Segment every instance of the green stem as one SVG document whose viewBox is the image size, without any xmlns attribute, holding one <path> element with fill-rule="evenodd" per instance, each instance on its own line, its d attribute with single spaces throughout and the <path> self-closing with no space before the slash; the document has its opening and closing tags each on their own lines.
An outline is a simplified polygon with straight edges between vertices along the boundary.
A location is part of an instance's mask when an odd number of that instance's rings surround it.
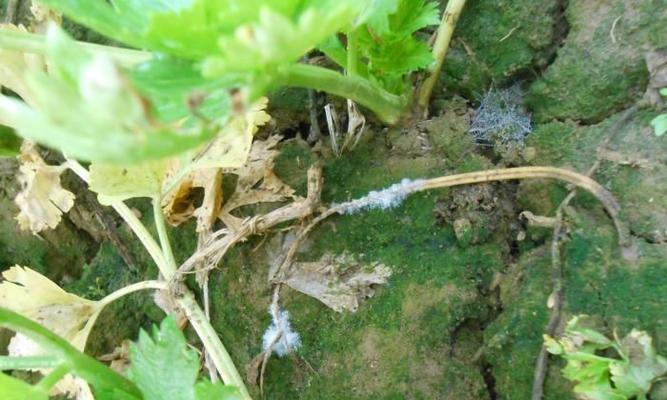
<svg viewBox="0 0 667 400">
<path fill-rule="evenodd" d="M 22 357 L 4 356 L 0 356 L 0 371 L 13 370 L 25 370 L 47 368 L 54 368 L 63 362 L 59 358 L 51 356 L 28 356 Z"/>
<path fill-rule="evenodd" d="M 315 66 L 303 64 L 294 64 L 281 70 L 276 82 L 281 85 L 308 88 L 327 92 L 331 94 L 352 100 L 374 112 L 383 121 L 390 124 L 396 123 L 408 105 L 406 98 L 389 93 L 371 82 L 358 76 L 345 76 L 335 71 Z"/>
<path fill-rule="evenodd" d="M 171 276 L 175 273 L 175 269 L 164 260 L 163 254 L 162 250 L 153 237 L 136 215 L 129 208 L 124 202 L 117 202 L 110 205 L 120 215 L 139 239 L 153 259 L 164 277 Z"/>
<path fill-rule="evenodd" d="M 163 276 L 172 276 L 175 271 L 175 267 L 171 272 L 164 259 L 162 250 L 153 237 L 139 219 L 125 203 L 121 201 L 111 203 L 111 206 L 124 220 L 138 238 L 158 267 Z M 69 159 L 66 164 L 74 173 L 87 183 L 91 182 L 90 181 L 89 171 L 85 168 L 77 161 Z"/>
<path fill-rule="evenodd" d="M 348 33 L 347 38 L 347 68 L 346 66 L 348 76 L 354 76 L 358 75 L 357 71 L 358 61 L 358 36 L 355 28 Z"/>
<path fill-rule="evenodd" d="M 171 276 L 165 276 L 166 279 L 171 279 L 177 268 L 177 266 L 168 235 L 166 226 L 161 206 L 160 198 L 157 197 L 152 200 L 153 206 L 154 219 L 160 242 L 164 259 L 171 273 Z"/>
<path fill-rule="evenodd" d="M 46 36 L 42 35 L 5 29 L 0 29 L 0 49 L 21 52 L 33 53 L 43 55 L 47 53 Z M 129 67 L 152 59 L 152 54 L 146 52 L 135 50 L 89 43 L 83 42 L 76 42 L 81 46 L 92 54 L 103 54 L 108 56 L 121 65 Z"/>
<path fill-rule="evenodd" d="M 119 390 L 125 393 L 127 399 L 142 399 L 141 395 L 135 384 L 98 361 L 80 352 L 65 340 L 37 323 L 10 310 L 0 307 L 0 326 L 22 333 L 37 343 L 41 348 L 51 352 L 53 356 L 59 357 L 61 363 L 66 362 L 72 372 L 86 381 L 99 390 Z"/>
<path fill-rule="evenodd" d="M 237 387 L 241 393 L 244 399 L 251 400 L 251 398 L 240 375 L 237 370 L 231 357 L 203 311 L 191 293 L 187 293 L 178 299 L 178 303 L 185 312 L 188 319 L 209 352 L 209 354 L 224 383 L 228 385 L 232 385 Z"/>
<path fill-rule="evenodd" d="M 177 302 L 184 311 L 188 319 L 199 336 L 206 350 L 212 359 L 225 384 L 236 386 L 243 395 L 244 400 L 251 400 L 249 393 L 228 352 L 201 308 L 190 291 L 186 289 L 186 293 Z M 122 202 L 116 202 L 111 205 L 122 217 L 149 252 L 166 281 L 171 281 L 174 277 L 177 269 L 167 234 L 161 209 L 154 216 L 156 225 L 161 242 L 163 242 L 164 248 L 159 247 L 154 239 L 134 213 Z M 67 166 L 86 182 L 89 182 L 89 172 L 75 160 L 67 160 Z M 153 201 L 154 210 L 159 207 L 159 201 Z"/>
<path fill-rule="evenodd" d="M 40 380 L 36 386 L 46 392 L 47 392 L 61 380 L 66 374 L 70 372 L 71 368 L 66 362 L 61 362 L 58 366 L 54 368 L 51 372 Z"/>
</svg>

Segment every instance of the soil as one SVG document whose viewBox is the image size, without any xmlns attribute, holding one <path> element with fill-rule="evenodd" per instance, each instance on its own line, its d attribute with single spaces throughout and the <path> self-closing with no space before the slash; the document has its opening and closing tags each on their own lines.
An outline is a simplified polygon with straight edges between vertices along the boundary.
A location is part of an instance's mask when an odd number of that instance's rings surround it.
<svg viewBox="0 0 667 400">
<path fill-rule="evenodd" d="M 328 149 L 328 137 L 315 147 L 305 142 L 309 121 L 307 92 L 299 90 L 282 91 L 272 96 L 274 123 L 261 134 L 281 133 L 285 136 L 274 172 L 304 196 L 307 168 L 317 160 L 324 165 L 324 204 L 349 200 L 408 178 L 425 178 L 507 166 L 530 165 L 558 166 L 585 173 L 598 158 L 600 165 L 593 177 L 616 196 L 639 253 L 635 261 L 623 259 L 613 224 L 595 198 L 580 192 L 567 210 L 568 237 L 563 246 L 564 312 L 560 328 L 572 315 L 589 314 L 604 322 L 605 334 L 623 336 L 633 328 L 647 330 L 660 354 L 667 354 L 667 320 L 664 314 L 667 280 L 667 141 L 654 135 L 648 123 L 659 111 L 640 102 L 649 77 L 642 57 L 648 51 L 667 47 L 667 0 L 548 0 L 483 0 L 470 2 L 462 17 L 433 102 L 430 119 L 387 129 L 372 123 L 358 147 L 336 159 Z M 549 316 L 547 302 L 551 289 L 551 228 L 528 226 L 518 215 L 523 211 L 551 217 L 570 189 L 559 182 L 535 180 L 480 185 L 415 194 L 395 209 L 332 217 L 313 231 L 299 261 L 316 261 L 325 253 L 352 253 L 364 260 L 380 262 L 392 268 L 392 277 L 353 313 L 337 313 L 305 294 L 284 290 L 283 303 L 303 341 L 297 355 L 270 359 L 265 376 L 264 399 L 392 399 L 521 400 L 530 398 L 535 364 Z M 138 265 L 130 270 L 115 242 L 85 223 L 86 218 L 69 217 L 54 231 L 39 238 L 19 232 L 14 221 L 14 161 L 0 163 L 0 258 L 3 268 L 16 264 L 32 266 L 77 293 L 95 300 L 127 283 L 155 277 L 155 268 L 124 226 L 118 224 L 116 233 Z M 261 351 L 262 335 L 270 321 L 271 288 L 266 276 L 280 231 L 254 238 L 232 250 L 211 277 L 212 321 L 241 371 Z M 477 145 L 467 132 L 480 94 L 492 88 L 504 88 L 517 84 L 525 93 L 524 105 L 533 114 L 534 128 L 519 152 Z M 164 317 L 148 295 L 137 294 L 115 304 L 102 314 L 87 348 L 93 355 L 108 353 L 124 339 Z M 560 360 L 549 359 L 544 399 L 574 399 L 571 384 L 562 377 Z M 183 260 L 197 247 L 193 223 L 170 231 L 178 259 Z M 142 200 L 131 202 L 146 222 L 151 220 L 150 207 Z M 655 387 L 651 399 L 667 399 L 666 387 Z M 260 399 L 258 386 L 249 386 L 255 397 Z"/>
</svg>

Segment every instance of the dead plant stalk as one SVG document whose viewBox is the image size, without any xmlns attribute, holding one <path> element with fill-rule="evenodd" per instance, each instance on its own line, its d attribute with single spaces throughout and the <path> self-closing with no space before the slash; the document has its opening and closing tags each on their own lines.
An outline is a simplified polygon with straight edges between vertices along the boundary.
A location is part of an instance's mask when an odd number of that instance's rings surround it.
<svg viewBox="0 0 667 400">
<path fill-rule="evenodd" d="M 472 184 L 510 180 L 533 179 L 554 179 L 566 182 L 589 192 L 600 201 L 613 221 L 617 230 L 620 244 L 625 247 L 629 242 L 628 234 L 624 225 L 620 220 L 618 215 L 620 208 L 613 195 L 599 184 L 587 176 L 567 170 L 553 167 L 544 167 L 534 166 L 480 171 L 417 181 L 406 187 L 404 195 L 406 195 L 427 190 Z M 334 214 L 342 214 L 349 210 L 359 209 L 359 204 L 366 202 L 365 197 L 333 206 L 314 219 L 309 225 L 302 229 L 286 255 L 284 260 L 272 278 L 273 283 L 280 283 L 293 262 L 299 247 L 311 230 L 321 221 Z"/>
<path fill-rule="evenodd" d="M 436 84 L 450 44 L 456 24 L 459 18 L 466 1 L 464 0 L 449 0 L 446 8 L 443 14 L 441 23 L 436 34 L 437 36 L 432 50 L 434 62 L 429 69 L 427 78 L 423 82 L 418 94 L 418 105 L 423 109 L 427 111 L 432 92 Z"/>
</svg>

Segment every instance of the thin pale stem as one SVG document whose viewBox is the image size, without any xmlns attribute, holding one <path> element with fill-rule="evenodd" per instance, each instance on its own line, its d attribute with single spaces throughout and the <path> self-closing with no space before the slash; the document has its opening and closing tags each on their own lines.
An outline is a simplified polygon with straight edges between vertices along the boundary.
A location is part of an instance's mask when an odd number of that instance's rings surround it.
<svg viewBox="0 0 667 400">
<path fill-rule="evenodd" d="M 71 370 L 71 366 L 67 362 L 61 361 L 61 363 L 56 367 L 47 375 L 39 381 L 39 382 L 36 386 L 43 389 L 44 391 L 48 391 L 54 386 Z"/>
<path fill-rule="evenodd" d="M 201 308 L 191 293 L 190 292 L 177 299 L 178 303 L 185 312 L 188 319 L 202 341 L 222 379 L 225 384 L 237 386 L 244 399 L 251 399 L 243 380 L 237 370 L 231 357 Z"/>
<path fill-rule="evenodd" d="M 620 207 L 612 194 L 599 184 L 587 176 L 568 170 L 552 167 L 545 167 L 535 166 L 479 171 L 417 181 L 405 186 L 401 194 L 403 196 L 432 189 L 444 188 L 462 185 L 483 183 L 496 181 L 530 179 L 555 179 L 567 182 L 587 191 L 597 198 L 604 206 L 615 225 L 618 235 L 620 246 L 624 248 L 630 245 L 629 232 L 619 218 Z M 273 282 L 278 283 L 291 266 L 294 260 L 299 247 L 311 230 L 321 221 L 334 214 L 367 208 L 368 197 L 361 198 L 333 206 L 321 214 L 308 225 L 302 229 L 294 240 L 283 261 L 274 276 Z"/>
<path fill-rule="evenodd" d="M 190 322 L 199 336 L 206 350 L 211 357 L 217 369 L 225 384 L 236 386 L 245 400 L 251 400 L 249 393 L 229 354 L 192 293 L 186 288 L 184 294 L 177 299 L 179 305 L 184 311 Z M 166 228 L 161 210 L 155 213 L 155 221 L 160 239 L 165 246 L 161 248 L 135 214 L 121 201 L 110 204 L 126 222 L 150 254 L 165 279 L 170 282 L 176 273 L 176 266 L 173 262 L 173 253 L 166 234 Z M 86 182 L 89 182 L 89 172 L 75 160 L 67 160 L 67 166 Z M 159 201 L 154 201 L 154 207 L 159 208 Z M 165 252 L 170 254 L 165 256 Z M 168 257 L 172 261 L 167 261 Z"/>
<path fill-rule="evenodd" d="M 163 256 L 162 250 L 150 233 L 139 219 L 125 203 L 121 201 L 117 201 L 110 204 L 113 209 L 119 214 L 138 238 L 158 267 L 163 275 L 169 271 Z M 85 168 L 76 160 L 68 159 L 65 164 L 86 183 L 90 183 L 89 171 Z"/>
<path fill-rule="evenodd" d="M 150 281 L 145 281 L 139 282 L 129 285 L 117 290 L 100 300 L 101 306 L 102 308 L 113 302 L 127 295 L 138 291 L 147 290 L 164 290 L 168 288 L 168 284 L 165 282 L 152 280 Z"/>
<path fill-rule="evenodd" d="M 153 210 L 155 223 L 161 245 L 163 256 L 168 267 L 170 274 L 169 276 L 165 275 L 166 279 L 170 280 L 176 271 L 177 267 L 168 234 L 161 206 L 160 198 L 154 198 L 152 202 L 153 204 Z"/>
<path fill-rule="evenodd" d="M 441 23 L 436 35 L 437 35 L 432 52 L 435 61 L 429 69 L 427 78 L 424 81 L 419 91 L 418 98 L 418 105 L 424 109 L 428 107 L 433 89 L 439 77 L 440 72 L 452 38 L 455 27 L 466 1 L 464 0 L 449 0 L 446 8 L 443 14 Z"/>
</svg>

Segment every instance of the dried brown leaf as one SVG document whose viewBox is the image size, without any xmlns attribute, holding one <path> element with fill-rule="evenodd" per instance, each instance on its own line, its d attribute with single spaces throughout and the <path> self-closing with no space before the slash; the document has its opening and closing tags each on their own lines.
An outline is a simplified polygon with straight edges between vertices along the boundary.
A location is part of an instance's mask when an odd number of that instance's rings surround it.
<svg viewBox="0 0 667 400">
<path fill-rule="evenodd" d="M 264 111 L 269 100 L 263 97 L 243 114 L 233 118 L 216 139 L 209 144 L 196 155 L 191 162 L 183 164 L 182 160 L 172 160 L 165 179 L 165 186 L 169 186 L 185 172 L 190 171 L 178 183 L 175 190 L 162 200 L 163 208 L 168 221 L 173 225 L 179 225 L 193 216 L 197 218 L 197 231 L 201 233 L 210 231 L 219 214 L 222 201 L 222 169 L 233 169 L 240 168 L 246 163 L 251 149 L 253 136 L 261 126 L 270 120 L 270 116 Z M 204 188 L 204 198 L 201 207 L 195 207 L 194 193 L 196 188 Z"/>
<path fill-rule="evenodd" d="M 386 283 L 388 278 L 391 274 L 391 269 L 383 264 L 375 262 L 369 264 L 358 261 L 356 257 L 347 253 L 336 256 L 331 254 L 325 254 L 318 262 L 296 262 L 286 274 L 282 282 L 296 290 L 319 300 L 329 307 L 338 312 L 345 310 L 356 312 L 361 301 L 374 295 L 374 286 Z"/>
<path fill-rule="evenodd" d="M 130 347 L 130 341 L 126 339 L 122 341 L 120 345 L 114 348 L 112 352 L 98 357 L 98 360 L 102 361 L 109 362 L 110 368 L 119 373 L 125 375 L 126 371 L 130 364 L 130 355 L 129 351 Z"/>
<path fill-rule="evenodd" d="M 71 209 L 74 204 L 74 194 L 62 188 L 60 181 L 60 174 L 67 168 L 63 166 L 54 166 L 46 164 L 39 155 L 34 145 L 29 143 L 25 142 L 21 149 L 21 154 L 18 158 L 21 163 L 18 179 L 22 187 L 21 192 L 16 196 L 15 201 L 20 210 L 17 218 L 20 228 L 24 230 L 30 230 L 34 233 L 55 228 L 61 220 L 61 215 Z"/>
<path fill-rule="evenodd" d="M 290 198 L 295 198 L 294 190 L 278 178 L 273 171 L 275 159 L 279 153 L 276 147 L 280 140 L 281 136 L 271 136 L 267 140 L 254 142 L 247 162 L 243 167 L 231 169 L 225 169 L 225 173 L 230 173 L 238 176 L 237 186 L 233 194 L 224 205 L 219 215 L 220 219 L 232 230 L 237 230 L 244 218 L 233 216 L 231 212 L 243 206 L 261 203 L 283 201 Z"/>
<path fill-rule="evenodd" d="M 198 170 L 193 172 L 183 179 L 177 189 L 166 200 L 163 204 L 167 203 L 163 208 L 167 220 L 173 225 L 179 225 L 194 216 L 197 220 L 197 232 L 206 232 L 211 230 L 214 223 L 220 210 L 222 199 L 222 171 L 218 168 L 207 168 Z M 196 188 L 203 188 L 204 196 L 201 206 L 196 208 L 194 194 Z"/>
</svg>

